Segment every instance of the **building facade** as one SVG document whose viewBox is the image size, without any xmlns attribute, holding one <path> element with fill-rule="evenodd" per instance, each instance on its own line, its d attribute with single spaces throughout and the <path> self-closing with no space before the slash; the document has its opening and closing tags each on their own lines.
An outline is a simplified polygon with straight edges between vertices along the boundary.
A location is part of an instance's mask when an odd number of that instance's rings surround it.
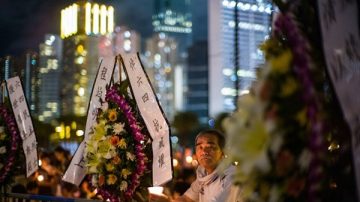
<svg viewBox="0 0 360 202">
<path fill-rule="evenodd" d="M 71 115 L 82 116 L 86 115 L 91 92 L 98 67 L 101 57 L 110 56 L 114 55 L 112 44 L 112 35 L 114 27 L 114 10 L 112 6 L 103 5 L 87 2 L 75 3 L 61 11 L 61 37 L 63 40 L 63 71 L 62 76 L 61 85 L 62 115 Z"/>
<path fill-rule="evenodd" d="M 50 122 L 60 116 L 60 102 L 61 104 L 60 94 L 61 86 L 60 86 L 62 70 L 61 66 L 62 62 L 62 41 L 60 36 L 52 34 L 46 34 L 44 42 L 39 45 L 39 63 L 37 83 L 34 87 L 34 92 L 37 92 L 37 99 L 35 103 L 37 103 L 33 108 L 35 109 L 38 120 L 45 122 Z"/>
<path fill-rule="evenodd" d="M 270 30 L 272 6 L 267 0 L 238 0 L 238 2 L 231 0 L 223 0 L 219 1 L 209 1 L 209 67 L 209 105 L 210 115 L 213 117 L 222 112 L 229 112 L 234 110 L 236 106 L 235 96 L 247 93 L 255 78 L 255 72 L 257 67 L 264 63 L 262 52 L 258 48 L 261 43 L 268 37 Z M 235 21 L 234 17 L 235 9 L 238 9 L 238 34 L 238 54 L 235 58 Z M 239 64 L 239 69 L 235 73 L 235 60 L 237 57 Z M 239 80 L 237 88 L 235 87 L 237 79 Z"/>
<path fill-rule="evenodd" d="M 156 94 L 165 113 L 167 117 L 170 121 L 174 115 L 176 110 L 181 103 L 177 103 L 182 101 L 184 99 L 176 97 L 175 88 L 179 88 L 179 86 L 182 81 L 182 74 L 181 67 L 177 65 L 177 45 L 176 40 L 169 36 L 164 33 L 157 33 L 159 34 L 154 34 L 152 38 L 147 39 L 146 44 L 146 50 L 143 62 L 145 66 L 148 75 Z M 182 89 L 177 89 L 177 92 L 182 92 Z"/>
<path fill-rule="evenodd" d="M 197 114 L 199 119 L 200 123 L 206 124 L 209 118 L 209 102 L 208 97 L 209 93 L 208 70 L 208 52 L 207 54 L 208 46 L 207 41 L 198 41 L 193 44 L 189 49 L 188 63 L 187 80 L 186 103 L 186 110 L 191 111 Z"/>
</svg>

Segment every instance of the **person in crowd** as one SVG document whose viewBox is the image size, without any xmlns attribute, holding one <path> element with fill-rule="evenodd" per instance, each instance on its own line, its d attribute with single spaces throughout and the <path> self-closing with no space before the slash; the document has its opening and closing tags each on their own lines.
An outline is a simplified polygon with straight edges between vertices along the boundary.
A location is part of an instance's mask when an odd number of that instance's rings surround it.
<svg viewBox="0 0 360 202">
<path fill-rule="evenodd" d="M 223 151 L 225 144 L 225 139 L 222 133 L 216 130 L 209 129 L 211 130 L 204 130 L 197 135 L 195 141 L 195 154 L 199 165 L 196 171 L 196 179 L 185 193 L 176 199 L 172 200 L 167 195 L 161 195 L 149 194 L 149 202 L 164 202 L 168 201 L 185 202 L 224 202 L 228 200 L 228 198 L 238 198 L 233 196 L 233 190 L 239 191 L 236 189 L 232 189 L 232 177 L 235 171 L 235 167 L 231 165 L 221 173 L 219 170 L 218 165 L 224 157 L 224 153 Z M 236 199 L 233 202 L 241 201 Z"/>
<path fill-rule="evenodd" d="M 28 194 L 30 194 L 37 195 L 39 192 L 39 186 L 36 181 L 29 181 L 26 185 L 26 189 Z"/>
<path fill-rule="evenodd" d="M 69 151 L 60 146 L 57 146 L 54 151 L 54 155 L 56 159 L 60 165 L 59 166 L 59 170 L 63 173 L 65 172 L 69 163 L 70 163 L 71 157 L 70 157 L 71 155 Z"/>
</svg>

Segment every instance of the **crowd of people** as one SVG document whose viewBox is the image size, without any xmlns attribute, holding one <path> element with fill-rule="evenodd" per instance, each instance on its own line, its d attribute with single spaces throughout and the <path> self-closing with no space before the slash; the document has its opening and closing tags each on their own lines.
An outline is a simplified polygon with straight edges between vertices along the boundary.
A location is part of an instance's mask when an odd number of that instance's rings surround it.
<svg viewBox="0 0 360 202">
<path fill-rule="evenodd" d="M 71 160 L 71 155 L 69 151 L 58 145 L 53 151 L 39 151 L 39 169 L 32 175 L 28 178 L 26 178 L 22 175 L 16 177 L 15 182 L 11 189 L 11 193 L 18 193 L 40 195 L 46 195 L 62 197 L 71 198 L 90 198 L 93 191 L 89 188 L 87 181 L 83 182 L 80 187 L 78 187 L 70 183 L 65 182 L 61 180 L 61 178 Z"/>
<path fill-rule="evenodd" d="M 71 198 L 100 199 L 98 195 L 96 195 L 96 191 L 85 178 L 79 187 L 68 182 L 62 181 L 62 177 L 66 170 L 71 160 L 71 153 L 67 150 L 60 146 L 59 146 L 51 151 L 39 151 L 39 169 L 33 175 L 26 179 L 23 174 L 16 177 L 15 182 L 12 186 L 10 192 L 15 193 L 41 195 Z M 185 168 L 179 167 L 176 171 L 175 179 L 167 184 L 165 188 L 166 192 L 174 198 L 181 196 L 189 188 L 191 183 L 195 180 L 195 172 L 194 168 Z"/>
</svg>

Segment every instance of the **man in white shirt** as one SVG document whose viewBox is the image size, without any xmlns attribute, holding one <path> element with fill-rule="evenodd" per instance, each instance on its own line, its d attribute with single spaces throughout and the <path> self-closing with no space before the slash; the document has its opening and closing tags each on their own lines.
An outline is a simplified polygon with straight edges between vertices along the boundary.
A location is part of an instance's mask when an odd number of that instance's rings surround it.
<svg viewBox="0 0 360 202">
<path fill-rule="evenodd" d="M 225 143 L 225 138 L 218 130 L 205 130 L 198 134 L 195 140 L 195 149 L 197 161 L 200 162 L 196 172 L 197 178 L 191 185 L 191 186 L 184 194 L 174 201 L 179 202 L 225 202 L 232 194 L 230 190 L 232 190 L 232 184 L 231 179 L 235 170 L 234 166 L 229 166 L 225 171 L 220 173 L 217 167 L 224 156 L 223 150 Z M 151 202 L 159 202 L 172 201 L 167 197 L 150 194 L 149 198 Z M 237 200 L 233 201 L 237 202 Z"/>
</svg>

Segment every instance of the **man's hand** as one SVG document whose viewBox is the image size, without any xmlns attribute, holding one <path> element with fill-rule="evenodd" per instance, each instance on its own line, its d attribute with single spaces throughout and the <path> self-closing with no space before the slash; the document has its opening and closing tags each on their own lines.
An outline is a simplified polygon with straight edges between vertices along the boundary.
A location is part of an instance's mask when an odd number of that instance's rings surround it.
<svg viewBox="0 0 360 202">
<path fill-rule="evenodd" d="M 149 193 L 149 202 L 169 202 L 171 201 L 168 196 L 164 195 L 158 195 Z"/>
</svg>

